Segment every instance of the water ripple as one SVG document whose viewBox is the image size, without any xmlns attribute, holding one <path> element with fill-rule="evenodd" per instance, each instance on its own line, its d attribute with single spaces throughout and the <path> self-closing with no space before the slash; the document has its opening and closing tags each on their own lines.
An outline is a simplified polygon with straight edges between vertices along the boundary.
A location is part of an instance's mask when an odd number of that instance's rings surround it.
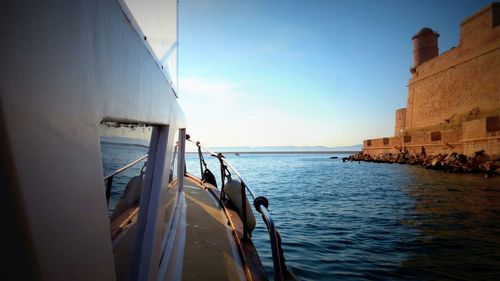
<svg viewBox="0 0 500 281">
<path fill-rule="evenodd" d="M 282 237 L 287 266 L 302 280 L 500 280 L 500 178 L 485 179 L 481 176 L 448 174 L 410 166 L 367 163 L 342 163 L 342 161 L 329 159 L 328 155 L 249 155 L 243 154 L 239 157 L 227 156 L 240 171 L 259 195 L 265 195 L 270 201 L 270 209 Z M 267 233 L 264 224 L 260 222 L 252 236 L 267 270 L 272 276 L 272 262 Z M 188 155 L 188 171 L 199 171 L 196 155 Z M 216 170 L 217 164 L 213 159 L 207 159 L 212 170 Z"/>
</svg>

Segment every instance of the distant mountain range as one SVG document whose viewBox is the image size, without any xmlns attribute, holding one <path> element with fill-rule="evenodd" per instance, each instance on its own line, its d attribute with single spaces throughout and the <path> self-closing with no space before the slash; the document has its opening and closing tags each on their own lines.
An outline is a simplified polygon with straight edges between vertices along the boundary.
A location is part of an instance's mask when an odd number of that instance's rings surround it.
<svg viewBox="0 0 500 281">
<path fill-rule="evenodd" d="M 349 152 L 362 151 L 362 144 L 356 144 L 358 145 L 346 146 L 327 147 L 325 146 L 254 146 L 246 146 L 224 147 L 210 147 L 210 149 L 216 152 L 231 152 L 252 153 L 256 153 L 263 152 L 261 153 L 284 152 Z M 113 137 L 103 136 L 101 139 L 101 143 L 147 147 L 150 143 L 146 140 L 118 137 Z M 188 144 L 187 151 L 195 151 L 194 147 Z"/>
<path fill-rule="evenodd" d="M 357 145 L 349 146 L 325 147 L 327 146 L 262 146 L 252 147 L 248 146 L 230 147 L 211 147 L 212 150 L 219 152 L 329 152 L 336 151 L 340 152 L 344 151 L 351 152 L 357 151 L 361 151 L 362 147 L 362 143 Z"/>
</svg>

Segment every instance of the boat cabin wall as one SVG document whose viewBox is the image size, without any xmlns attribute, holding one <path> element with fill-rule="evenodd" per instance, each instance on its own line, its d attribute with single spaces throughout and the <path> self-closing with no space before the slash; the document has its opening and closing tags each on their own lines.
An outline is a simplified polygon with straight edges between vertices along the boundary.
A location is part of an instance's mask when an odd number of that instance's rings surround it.
<svg viewBox="0 0 500 281">
<path fill-rule="evenodd" d="M 10 190 L 17 191 L 10 194 L 16 212 L 24 214 L 21 223 L 26 229 L 24 245 L 29 245 L 29 255 L 34 263 L 33 272 L 38 280 L 114 280 L 115 278 L 103 179 L 99 140 L 99 127 L 101 122 L 141 123 L 166 127 L 172 130 L 185 129 L 185 118 L 169 83 L 155 59 L 145 46 L 142 38 L 125 15 L 120 5 L 114 0 L 35 1 L 19 0 L 4 4 L 0 12 L 0 32 L 2 39 L 0 46 L 0 122 L 3 129 L 0 144 L 3 148 L 2 166 L 10 167 L 6 176 Z M 161 162 L 167 162 L 173 151 L 169 148 L 162 156 Z"/>
</svg>

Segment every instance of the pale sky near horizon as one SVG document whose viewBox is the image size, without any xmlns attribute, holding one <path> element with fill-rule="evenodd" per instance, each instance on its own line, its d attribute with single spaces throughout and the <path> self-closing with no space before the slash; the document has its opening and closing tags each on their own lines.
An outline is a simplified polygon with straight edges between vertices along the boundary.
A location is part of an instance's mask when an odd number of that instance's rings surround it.
<svg viewBox="0 0 500 281">
<path fill-rule="evenodd" d="M 188 120 L 188 134 L 210 146 L 246 146 L 307 145 L 340 146 L 359 144 L 364 139 L 394 135 L 394 110 L 406 106 L 407 87 L 412 61 L 412 37 L 420 28 L 428 26 L 440 33 L 439 41 L 440 53 L 459 44 L 459 22 L 491 2 L 476 0 L 451 1 L 447 0 L 423 1 L 258 1 L 186 0 L 179 3 L 179 100 Z"/>
</svg>

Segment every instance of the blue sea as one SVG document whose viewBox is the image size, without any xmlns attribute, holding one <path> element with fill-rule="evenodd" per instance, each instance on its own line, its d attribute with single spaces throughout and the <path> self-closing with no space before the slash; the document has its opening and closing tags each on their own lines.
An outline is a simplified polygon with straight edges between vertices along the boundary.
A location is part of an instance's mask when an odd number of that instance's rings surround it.
<svg viewBox="0 0 500 281">
<path fill-rule="evenodd" d="M 243 154 L 226 156 L 247 180 L 247 184 L 259 195 L 266 196 L 270 203 L 269 209 L 281 235 L 287 265 L 296 276 L 303 280 L 500 280 L 500 177 L 486 179 L 481 175 L 460 175 L 428 170 L 415 166 L 358 162 L 343 163 L 339 154 L 339 159 L 329 159 L 329 154 Z M 266 269 L 272 277 L 272 263 L 267 230 L 257 213 L 258 225 L 253 234 L 253 239 Z M 187 154 L 187 171 L 199 176 L 199 162 L 196 154 Z M 217 177 L 219 169 L 217 160 L 206 156 L 209 167 Z M 109 168 L 112 157 L 108 156 L 103 158 L 105 173 L 116 168 Z M 145 149 L 137 148 L 136 155 L 131 155 L 123 164 L 144 154 Z"/>
</svg>

